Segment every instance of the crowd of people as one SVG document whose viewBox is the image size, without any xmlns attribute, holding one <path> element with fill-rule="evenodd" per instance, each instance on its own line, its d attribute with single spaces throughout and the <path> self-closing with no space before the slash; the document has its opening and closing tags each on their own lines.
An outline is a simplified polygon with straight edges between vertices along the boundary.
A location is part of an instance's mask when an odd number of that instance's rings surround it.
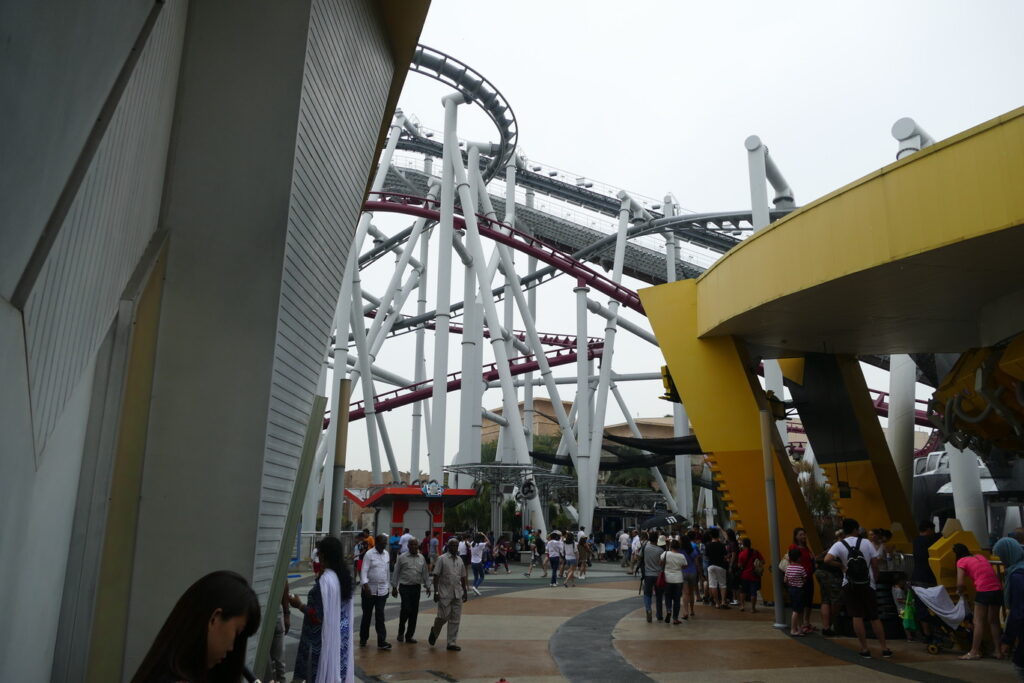
<svg viewBox="0 0 1024 683">
<path fill-rule="evenodd" d="M 490 572 L 506 568 L 511 554 L 530 549 L 529 577 L 538 566 L 553 586 L 573 587 L 594 561 L 620 562 L 630 574 L 640 576 L 646 620 L 678 625 L 696 616 L 695 605 L 755 612 L 766 561 L 749 538 L 738 538 L 733 529 L 624 531 L 614 537 L 614 548 L 580 529 L 546 535 L 527 529 L 522 539 L 494 538 L 478 532 L 427 535 L 422 542 L 407 530 L 395 536 L 360 534 L 353 556 L 354 576 L 338 539 L 327 535 L 316 544 L 316 579 L 304 602 L 286 588 L 282 603 L 300 610 L 304 616 L 292 681 L 354 681 L 353 641 L 355 633 L 354 596 L 360 594 L 359 646 L 366 646 L 373 623 L 379 649 L 389 650 L 383 610 L 388 596 L 401 598 L 397 641 L 414 645 L 421 590 L 438 606 L 427 640 L 433 647 L 446 626 L 447 650 L 460 651 L 457 641 L 462 606 Z M 245 578 L 233 572 L 218 570 L 198 580 L 178 600 L 131 681 L 238 681 L 243 672 L 246 642 L 260 627 L 260 604 Z M 821 586 L 821 635 L 832 636 L 841 605 L 851 619 L 862 657 L 870 658 L 864 626 L 869 621 L 884 658 L 892 657 L 878 613 L 877 581 L 888 560 L 891 535 L 881 528 L 865 533 L 855 519 L 845 519 L 832 546 L 817 556 L 812 555 L 804 529 L 794 529 L 792 541 L 780 566 L 792 613 L 789 634 L 799 638 L 819 630 L 810 623 L 814 580 Z M 1003 580 L 986 557 L 956 543 L 957 592 L 966 600 L 972 584 L 973 641 L 963 660 L 979 660 L 985 631 L 997 645 L 995 657 L 1011 656 L 1018 677 L 1024 678 L 1024 529 L 997 541 L 992 549 L 1004 565 Z M 913 587 L 928 588 L 936 583 L 927 559 L 929 547 L 939 539 L 931 522 L 922 522 L 913 543 L 914 569 L 910 576 L 897 577 L 892 590 L 896 605 L 904 606 Z M 908 628 L 908 637 L 932 638 L 927 620 Z M 1000 626 L 999 611 L 1004 605 L 1008 611 L 1005 629 Z M 283 667 L 274 676 L 283 682 Z M 284 610 L 284 631 L 290 625 Z"/>
</svg>

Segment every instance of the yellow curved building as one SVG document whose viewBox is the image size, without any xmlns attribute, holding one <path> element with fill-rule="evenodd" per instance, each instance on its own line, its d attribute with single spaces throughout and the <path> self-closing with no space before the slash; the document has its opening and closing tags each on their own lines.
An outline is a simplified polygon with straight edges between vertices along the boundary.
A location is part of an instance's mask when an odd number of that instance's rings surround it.
<svg viewBox="0 0 1024 683">
<path fill-rule="evenodd" d="M 641 290 L 640 296 L 695 430 L 707 452 L 739 528 L 764 549 L 768 538 L 758 410 L 768 406 L 756 374 L 761 358 L 779 358 L 790 383 L 829 382 L 834 391 L 832 408 L 843 421 L 850 443 L 829 475 L 850 484 L 848 495 L 836 500 L 843 515 L 855 516 L 865 528 L 899 523 L 911 530 L 913 522 L 856 359 L 857 354 L 962 352 L 1003 342 L 1024 330 L 1024 107 L 949 138 L 860 179 L 788 215 L 736 246 L 701 277 Z M 775 443 L 781 541 L 787 545 L 791 526 L 814 528 L 779 438 Z M 819 548 L 822 542 L 812 533 L 812 543 Z"/>
</svg>

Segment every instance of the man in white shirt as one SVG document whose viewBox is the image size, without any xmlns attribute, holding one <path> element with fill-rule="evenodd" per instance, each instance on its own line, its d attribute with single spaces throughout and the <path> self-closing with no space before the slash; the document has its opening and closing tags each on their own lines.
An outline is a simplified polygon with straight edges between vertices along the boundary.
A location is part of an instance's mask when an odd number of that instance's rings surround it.
<svg viewBox="0 0 1024 683">
<path fill-rule="evenodd" d="M 629 564 L 631 552 L 630 539 L 630 535 L 624 528 L 619 535 L 618 538 L 619 551 L 621 556 L 621 566 L 626 566 Z"/>
<path fill-rule="evenodd" d="M 632 536 L 630 544 L 631 552 L 630 551 L 631 558 L 638 558 L 641 544 L 641 540 L 639 535 L 635 530 L 631 532 Z M 630 565 L 630 574 L 635 575 L 638 570 L 638 561 Z"/>
<path fill-rule="evenodd" d="M 409 541 L 415 538 L 410 532 L 409 528 L 405 528 L 404 532 L 399 541 L 400 545 L 400 555 L 408 553 L 408 545 Z"/>
<path fill-rule="evenodd" d="M 369 637 L 370 620 L 376 611 L 375 626 L 379 649 L 386 650 L 391 649 L 391 644 L 387 642 L 384 613 L 385 604 L 391 588 L 390 565 L 390 557 L 387 549 L 388 537 L 383 534 L 376 536 L 374 547 L 366 552 L 363 558 L 360 575 L 362 602 L 362 614 L 360 628 L 360 646 L 365 646 Z"/>
<path fill-rule="evenodd" d="M 557 585 L 558 571 L 560 563 L 565 554 L 564 544 L 561 540 L 561 535 L 559 531 L 554 531 L 546 545 L 546 551 L 551 569 L 551 579 L 550 586 L 554 587 Z"/>
<path fill-rule="evenodd" d="M 842 591 L 847 613 L 851 616 L 855 633 L 859 641 L 861 658 L 871 658 L 865 635 L 864 619 L 871 620 L 872 629 L 882 648 L 882 657 L 889 658 L 893 655 L 887 646 L 883 627 L 878 615 L 875 590 L 878 573 L 878 561 L 877 552 L 872 543 L 860 537 L 860 526 L 856 520 L 849 518 L 843 520 L 843 538 L 835 543 L 829 550 L 824 559 L 824 563 L 842 569 L 844 573 Z"/>
</svg>

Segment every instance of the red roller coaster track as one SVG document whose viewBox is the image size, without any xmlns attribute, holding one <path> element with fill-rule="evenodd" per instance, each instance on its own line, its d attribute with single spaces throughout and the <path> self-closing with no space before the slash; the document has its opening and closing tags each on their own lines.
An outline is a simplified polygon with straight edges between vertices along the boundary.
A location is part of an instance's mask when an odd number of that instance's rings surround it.
<svg viewBox="0 0 1024 683">
<path fill-rule="evenodd" d="M 477 224 L 481 235 L 499 243 L 504 244 L 556 268 L 575 278 L 580 283 L 599 291 L 638 313 L 646 314 L 636 292 L 600 274 L 581 262 L 534 237 L 518 231 L 501 222 L 476 214 Z M 364 211 L 397 213 L 425 218 L 436 221 L 440 221 L 439 202 L 425 198 L 402 194 L 377 192 L 372 194 L 381 199 L 368 201 L 364 205 Z M 465 229 L 465 219 L 460 215 L 456 215 L 454 220 L 456 229 Z"/>
<path fill-rule="evenodd" d="M 374 408 L 377 413 L 389 411 L 430 397 L 433 391 L 433 379 L 403 387 L 374 396 Z M 557 348 L 549 351 L 544 354 L 550 367 L 555 367 L 575 363 L 578 355 L 574 349 Z M 513 358 L 508 362 L 512 376 L 538 371 L 541 366 L 534 355 Z M 360 400 L 350 404 L 349 422 L 365 418 L 364 402 Z M 457 371 L 447 375 L 447 392 L 460 390 L 462 381 L 462 373 Z M 492 363 L 482 367 L 481 379 L 484 383 L 498 379 L 497 365 Z M 601 356 L 603 345 L 599 343 L 588 344 L 588 359 L 593 359 Z"/>
</svg>

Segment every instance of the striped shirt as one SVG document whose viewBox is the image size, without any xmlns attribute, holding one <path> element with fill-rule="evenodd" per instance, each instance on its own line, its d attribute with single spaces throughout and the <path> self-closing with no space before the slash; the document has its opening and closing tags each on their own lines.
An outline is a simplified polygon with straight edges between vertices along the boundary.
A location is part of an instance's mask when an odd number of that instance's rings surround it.
<svg viewBox="0 0 1024 683">
<path fill-rule="evenodd" d="M 799 562 L 791 562 L 788 566 L 785 573 L 785 581 L 786 585 L 797 588 L 803 588 L 808 574 Z"/>
</svg>

